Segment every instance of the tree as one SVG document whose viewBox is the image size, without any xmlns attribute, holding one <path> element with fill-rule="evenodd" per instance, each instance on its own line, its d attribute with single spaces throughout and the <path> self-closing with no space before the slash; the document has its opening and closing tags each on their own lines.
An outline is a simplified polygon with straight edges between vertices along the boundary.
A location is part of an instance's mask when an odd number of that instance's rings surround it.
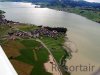
<svg viewBox="0 0 100 75">
<path fill-rule="evenodd" d="M 5 12 L 1 10 L 0 11 L 0 19 L 6 18 L 5 17 L 3 14 L 5 13 Z"/>
</svg>

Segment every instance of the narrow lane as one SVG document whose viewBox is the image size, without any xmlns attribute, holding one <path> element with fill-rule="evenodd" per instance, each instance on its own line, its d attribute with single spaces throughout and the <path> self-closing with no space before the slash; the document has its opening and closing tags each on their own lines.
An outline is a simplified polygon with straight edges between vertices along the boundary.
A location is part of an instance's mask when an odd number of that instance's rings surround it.
<svg viewBox="0 0 100 75">
<path fill-rule="evenodd" d="M 60 69 L 58 64 L 50 50 L 40 39 L 36 39 L 36 41 L 40 42 L 48 51 L 49 53 L 52 57 L 58 70 L 60 75 L 63 75 Z"/>
</svg>

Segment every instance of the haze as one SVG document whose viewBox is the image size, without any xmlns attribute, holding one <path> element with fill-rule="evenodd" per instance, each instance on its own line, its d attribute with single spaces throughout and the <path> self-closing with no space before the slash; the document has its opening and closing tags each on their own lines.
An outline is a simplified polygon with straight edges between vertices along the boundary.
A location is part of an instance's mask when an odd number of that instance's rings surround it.
<svg viewBox="0 0 100 75">
<path fill-rule="evenodd" d="M 84 1 L 92 2 L 96 2 L 100 3 L 100 0 L 86 0 Z"/>
</svg>

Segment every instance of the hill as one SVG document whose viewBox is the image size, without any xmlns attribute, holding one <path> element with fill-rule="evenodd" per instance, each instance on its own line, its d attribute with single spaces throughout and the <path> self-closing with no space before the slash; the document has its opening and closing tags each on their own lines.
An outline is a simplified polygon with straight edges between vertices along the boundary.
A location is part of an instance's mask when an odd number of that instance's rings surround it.
<svg viewBox="0 0 100 75">
<path fill-rule="evenodd" d="M 64 7 L 68 6 L 75 7 L 87 7 L 100 8 L 100 3 L 93 3 L 87 2 L 83 0 L 0 0 L 0 1 L 4 1 L 2 2 L 7 1 L 20 2 L 26 2 L 39 3 L 45 3 L 49 5 L 51 4 L 52 5 L 60 5 Z"/>
</svg>

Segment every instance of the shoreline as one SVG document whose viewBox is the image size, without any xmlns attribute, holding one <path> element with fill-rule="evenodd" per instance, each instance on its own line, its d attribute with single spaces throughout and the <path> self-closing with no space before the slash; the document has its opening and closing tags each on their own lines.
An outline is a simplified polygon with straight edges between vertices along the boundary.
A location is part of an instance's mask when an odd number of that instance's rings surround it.
<svg viewBox="0 0 100 75">
<path fill-rule="evenodd" d="M 98 21 L 93 20 L 81 14 L 75 13 L 76 12 L 71 12 L 69 9 L 69 11 L 62 8 L 51 7 L 47 7 L 47 8 L 52 9 L 57 11 L 61 11 L 71 13 L 82 16 L 83 17 L 90 20 L 100 24 L 100 22 Z M 66 7 L 66 9 L 67 9 L 67 8 Z"/>
<path fill-rule="evenodd" d="M 69 57 L 66 57 L 66 54 L 62 57 L 61 62 L 62 64 L 61 65 L 65 67 L 62 67 L 66 69 L 64 70 L 70 73 L 66 68 L 67 65 L 68 67 L 67 63 L 69 59 L 69 62 L 73 56 L 73 53 L 77 53 L 78 51 L 77 47 L 76 46 L 73 42 L 69 40 L 69 39 L 65 34 L 64 40 L 65 40 L 63 44 L 63 48 L 65 49 L 65 53 L 66 51 L 69 55 Z"/>
<path fill-rule="evenodd" d="M 65 40 L 64 47 L 67 51 L 73 53 L 77 53 L 78 51 L 76 44 L 72 41 L 70 40 L 69 39 L 67 36 L 65 36 Z"/>
</svg>

